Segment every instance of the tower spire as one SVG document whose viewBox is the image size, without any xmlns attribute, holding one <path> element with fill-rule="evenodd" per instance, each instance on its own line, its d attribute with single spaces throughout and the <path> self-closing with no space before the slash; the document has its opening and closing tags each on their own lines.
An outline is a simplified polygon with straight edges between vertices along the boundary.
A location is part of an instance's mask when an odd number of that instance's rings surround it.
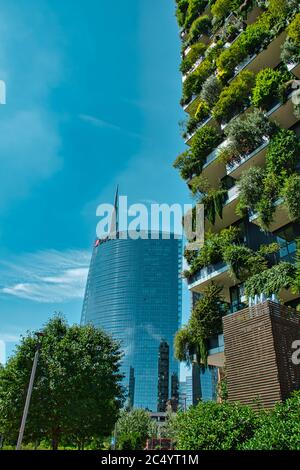
<svg viewBox="0 0 300 470">
<path fill-rule="evenodd" d="M 110 231 L 111 233 L 116 232 L 116 236 L 118 239 L 119 235 L 119 191 L 119 185 L 117 185 L 115 196 L 114 205 L 114 210 L 112 216 L 111 229 Z"/>
</svg>

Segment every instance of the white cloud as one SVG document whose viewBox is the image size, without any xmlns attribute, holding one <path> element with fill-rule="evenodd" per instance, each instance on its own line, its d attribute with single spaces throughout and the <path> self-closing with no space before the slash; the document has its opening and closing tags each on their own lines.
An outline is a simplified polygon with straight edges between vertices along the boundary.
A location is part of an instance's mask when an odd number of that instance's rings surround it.
<svg viewBox="0 0 300 470">
<path fill-rule="evenodd" d="M 83 297 L 90 259 L 90 252 L 74 250 L 69 250 L 62 252 L 54 250 L 48 250 L 35 253 L 26 254 L 16 257 L 10 261 L 0 261 L 0 276 L 6 280 L 0 280 L 0 292 L 3 294 L 42 303 L 55 303 L 79 299 Z"/>
</svg>

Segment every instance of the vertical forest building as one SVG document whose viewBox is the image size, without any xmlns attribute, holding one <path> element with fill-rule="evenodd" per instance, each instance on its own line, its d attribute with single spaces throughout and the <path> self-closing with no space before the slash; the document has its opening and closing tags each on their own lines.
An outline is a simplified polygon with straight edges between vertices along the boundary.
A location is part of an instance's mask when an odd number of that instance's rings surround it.
<svg viewBox="0 0 300 470">
<path fill-rule="evenodd" d="M 300 304 L 300 161 L 300 5 L 298 0 L 210 0 L 176 0 L 176 11 L 182 45 L 182 106 L 187 116 L 183 136 L 186 146 L 174 163 L 192 194 L 205 207 L 205 239 L 203 247 L 197 251 L 185 251 L 189 268 L 184 274 L 193 297 L 193 317 L 202 319 L 200 349 L 186 329 L 182 336 L 182 344 L 198 362 L 219 367 L 219 378 L 225 374 L 229 400 L 272 407 L 275 402 L 283 400 L 294 390 L 300 388 L 300 366 L 293 363 L 294 341 L 300 338 L 300 315 L 297 310 Z M 218 322 L 216 305 L 220 306 L 219 313 L 222 318 Z M 209 300 L 205 312 L 203 299 Z M 209 313 L 214 316 L 214 322 L 210 320 Z"/>
</svg>

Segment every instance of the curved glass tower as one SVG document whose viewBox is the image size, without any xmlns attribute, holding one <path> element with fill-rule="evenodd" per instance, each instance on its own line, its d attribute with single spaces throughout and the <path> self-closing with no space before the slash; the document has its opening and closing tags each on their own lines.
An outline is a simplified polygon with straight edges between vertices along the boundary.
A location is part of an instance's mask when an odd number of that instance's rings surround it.
<svg viewBox="0 0 300 470">
<path fill-rule="evenodd" d="M 181 266 L 181 241 L 171 235 L 169 239 L 163 239 L 161 232 L 156 239 L 151 239 L 151 234 L 145 239 L 127 239 L 119 238 L 96 242 L 93 253 L 87 283 L 82 314 L 82 324 L 92 323 L 95 327 L 101 327 L 119 341 L 124 352 L 122 371 L 125 375 L 124 384 L 127 390 L 129 404 L 135 407 L 147 408 L 152 411 L 163 411 L 167 400 L 176 397 L 178 380 L 178 363 L 173 356 L 173 338 L 178 329 L 181 310 L 181 280 L 179 274 Z"/>
</svg>

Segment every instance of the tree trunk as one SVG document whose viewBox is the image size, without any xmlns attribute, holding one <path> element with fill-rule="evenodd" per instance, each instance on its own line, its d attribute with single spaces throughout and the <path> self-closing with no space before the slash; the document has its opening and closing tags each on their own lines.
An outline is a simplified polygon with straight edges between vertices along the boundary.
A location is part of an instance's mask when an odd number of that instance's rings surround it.
<svg viewBox="0 0 300 470">
<path fill-rule="evenodd" d="M 52 449 L 53 451 L 57 451 L 58 450 L 59 440 L 59 432 L 54 432 L 52 436 Z"/>
</svg>

